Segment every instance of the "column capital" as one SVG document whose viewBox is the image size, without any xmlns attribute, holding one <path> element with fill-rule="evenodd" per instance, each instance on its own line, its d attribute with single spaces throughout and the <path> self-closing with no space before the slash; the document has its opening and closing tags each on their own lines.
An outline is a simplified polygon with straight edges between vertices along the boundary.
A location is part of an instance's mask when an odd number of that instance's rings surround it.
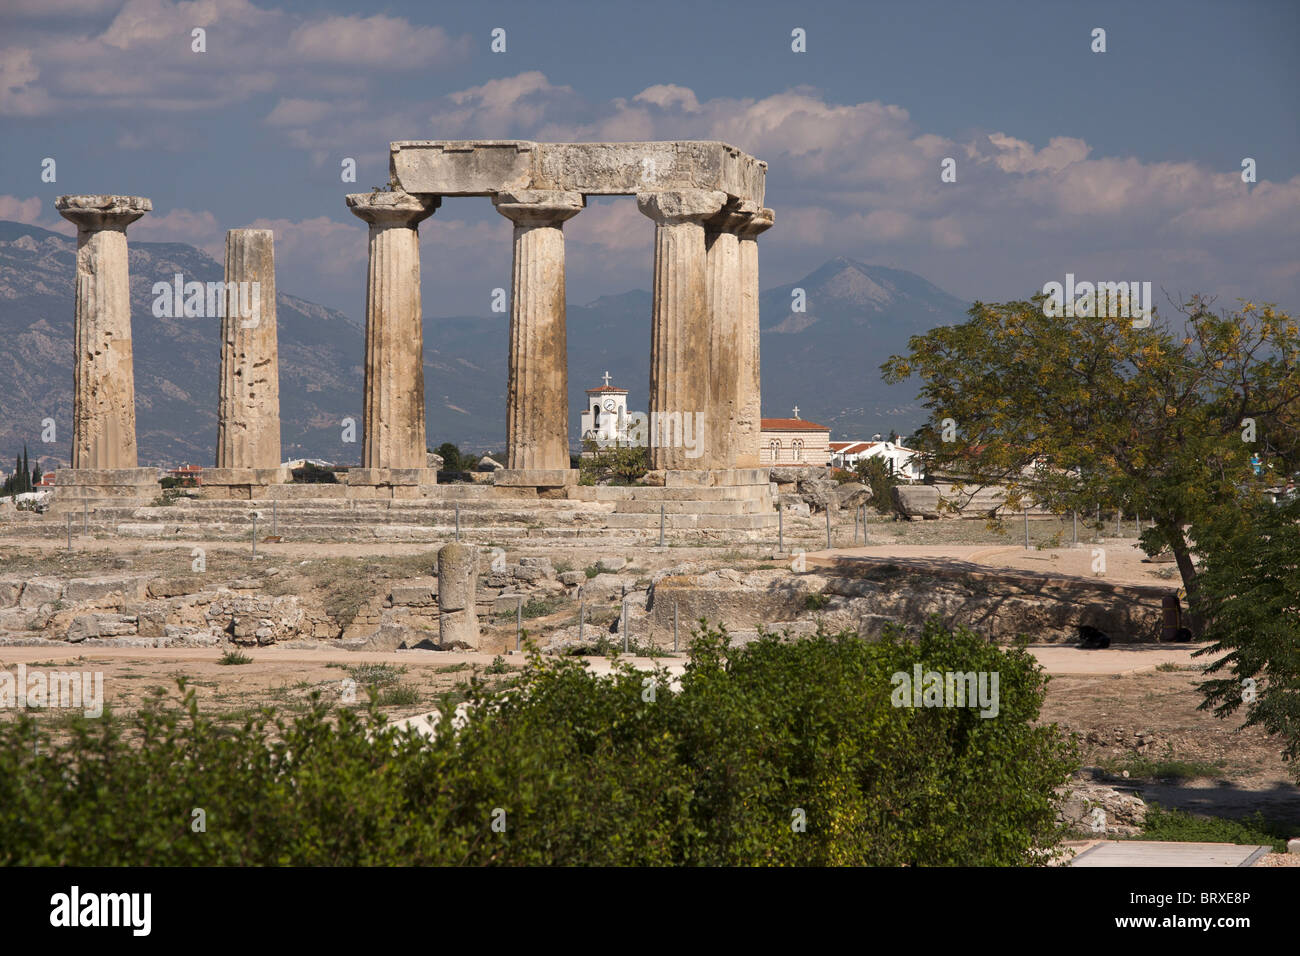
<svg viewBox="0 0 1300 956">
<path fill-rule="evenodd" d="M 412 194 L 400 191 L 379 191 L 375 192 L 346 195 L 346 202 L 351 212 L 372 226 L 413 228 L 420 222 L 432 215 L 440 207 L 441 197 L 436 195 Z"/>
<path fill-rule="evenodd" d="M 66 195 L 58 197 L 54 206 L 61 216 L 76 224 L 81 231 L 97 231 L 107 229 L 124 231 L 127 226 L 152 210 L 151 200 L 145 197 L 101 194 L 91 195 Z"/>
<path fill-rule="evenodd" d="M 749 215 L 747 221 L 738 226 L 737 231 L 741 239 L 753 239 L 770 228 L 774 222 L 774 211 L 769 208 L 762 208 Z"/>
<path fill-rule="evenodd" d="M 587 203 L 582 193 L 552 190 L 517 190 L 499 192 L 493 198 L 494 206 L 498 212 L 519 226 L 557 226 L 576 215 Z"/>
<path fill-rule="evenodd" d="M 699 190 L 683 190 L 636 194 L 638 209 L 658 224 L 671 225 L 692 221 L 699 222 L 719 212 L 727 201 L 727 193 L 719 191 Z"/>
<path fill-rule="evenodd" d="M 704 224 L 707 234 L 713 234 L 728 233 L 737 234 L 741 228 L 749 223 L 760 209 L 756 203 L 749 201 L 741 201 L 737 202 L 733 200 L 728 202 L 718 213 L 704 220 Z"/>
</svg>

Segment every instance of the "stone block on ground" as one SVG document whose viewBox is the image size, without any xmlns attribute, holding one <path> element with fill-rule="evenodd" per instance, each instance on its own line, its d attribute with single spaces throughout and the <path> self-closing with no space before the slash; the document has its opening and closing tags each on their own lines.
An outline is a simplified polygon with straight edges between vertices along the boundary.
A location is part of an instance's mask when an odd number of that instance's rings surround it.
<svg viewBox="0 0 1300 956">
<path fill-rule="evenodd" d="M 939 489 L 929 485 L 895 485 L 891 490 L 892 503 L 896 511 L 908 517 L 939 518 Z"/>
</svg>

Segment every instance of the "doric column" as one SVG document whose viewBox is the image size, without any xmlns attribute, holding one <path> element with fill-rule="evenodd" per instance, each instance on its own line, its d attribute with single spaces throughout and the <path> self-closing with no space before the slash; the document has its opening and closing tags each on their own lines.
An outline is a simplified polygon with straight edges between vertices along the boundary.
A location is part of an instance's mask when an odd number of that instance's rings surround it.
<svg viewBox="0 0 1300 956">
<path fill-rule="evenodd" d="M 570 466 L 568 435 L 566 309 L 563 223 L 581 210 L 586 202 L 580 193 L 532 190 L 500 193 L 493 198 L 497 211 L 513 222 L 513 264 L 507 394 L 507 470 L 567 470 Z"/>
<path fill-rule="evenodd" d="M 347 195 L 347 203 L 353 213 L 369 224 L 369 259 L 366 308 L 366 349 L 364 373 L 364 469 L 426 468 L 426 444 L 418 224 L 437 210 L 441 197 L 392 192 Z"/>
<path fill-rule="evenodd" d="M 708 454 L 709 468 L 735 469 L 738 444 L 736 430 L 740 409 L 741 362 L 749 358 L 747 353 L 742 356 L 740 326 L 741 294 L 738 229 L 748 223 L 757 207 L 751 202 L 728 206 L 705 222 L 705 237 L 708 263 L 707 294 L 710 320 L 709 373 L 710 406 L 707 414 Z"/>
<path fill-rule="evenodd" d="M 740 352 L 739 373 L 737 377 L 737 399 L 738 411 L 733 436 L 735 447 L 735 468 L 758 468 L 760 458 L 761 424 L 759 281 L 757 236 L 772 226 L 775 217 L 771 208 L 764 208 L 754 213 L 738 230 L 740 304 L 737 340 Z"/>
<path fill-rule="evenodd" d="M 112 195 L 59 196 L 55 205 L 58 213 L 78 226 L 75 304 L 75 342 L 72 469 L 124 469 L 137 467 L 132 339 L 126 227 L 152 209 L 149 198 Z"/>
<path fill-rule="evenodd" d="M 236 469 L 275 469 L 281 464 L 276 295 L 273 238 L 271 230 L 238 229 L 228 231 L 226 239 L 224 309 L 221 318 L 221 347 L 218 428 L 216 467 Z"/>
<path fill-rule="evenodd" d="M 693 190 L 638 194 L 638 209 L 656 222 L 649 406 L 650 418 L 650 464 L 655 469 L 708 469 L 707 424 L 710 407 L 708 362 L 710 346 L 706 256 L 703 220 L 719 212 L 728 197 L 724 192 Z"/>
</svg>

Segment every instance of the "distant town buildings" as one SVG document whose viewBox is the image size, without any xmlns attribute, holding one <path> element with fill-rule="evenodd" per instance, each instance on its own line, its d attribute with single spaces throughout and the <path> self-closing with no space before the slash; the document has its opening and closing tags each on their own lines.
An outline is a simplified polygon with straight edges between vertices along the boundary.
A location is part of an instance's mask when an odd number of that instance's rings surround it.
<svg viewBox="0 0 1300 956">
<path fill-rule="evenodd" d="M 830 427 L 799 418 L 799 407 L 795 405 L 792 418 L 765 418 L 761 419 L 760 465 L 771 466 L 824 467 L 830 464 Z"/>
<path fill-rule="evenodd" d="M 889 474 L 910 481 L 920 481 L 924 477 L 923 462 L 919 453 L 894 442 L 880 439 L 878 435 L 871 441 L 839 441 L 830 443 L 831 463 L 837 467 L 853 469 L 861 460 L 872 457 L 880 458 L 886 465 Z"/>
<path fill-rule="evenodd" d="M 167 476 L 183 481 L 192 481 L 195 486 L 202 484 L 202 479 L 203 467 L 196 465 L 187 464 L 167 471 Z"/>
</svg>

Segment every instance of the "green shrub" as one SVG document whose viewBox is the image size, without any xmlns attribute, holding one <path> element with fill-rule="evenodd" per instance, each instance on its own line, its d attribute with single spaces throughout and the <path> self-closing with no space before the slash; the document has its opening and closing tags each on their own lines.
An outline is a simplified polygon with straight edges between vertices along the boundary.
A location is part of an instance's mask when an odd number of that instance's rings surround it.
<svg viewBox="0 0 1300 956">
<path fill-rule="evenodd" d="M 413 705 L 419 702 L 419 695 L 417 690 L 409 684 L 397 683 L 381 691 L 378 696 L 378 706 L 391 706 L 404 707 Z"/>
<path fill-rule="evenodd" d="M 1287 825 L 1269 821 L 1258 812 L 1241 820 L 1235 820 L 1217 817 L 1197 817 L 1180 810 L 1168 810 L 1151 803 L 1146 813 L 1143 832 L 1133 839 L 1178 842 L 1197 842 L 1269 845 L 1275 852 L 1286 853 L 1287 839 L 1292 831 Z"/>
<path fill-rule="evenodd" d="M 603 479 L 617 485 L 630 485 L 644 477 L 649 468 L 648 448 L 641 446 L 629 446 L 618 444 L 602 447 L 591 439 L 583 439 L 583 456 L 579 462 L 580 478 L 587 484 L 594 484 Z"/>
<path fill-rule="evenodd" d="M 1045 678 L 1024 649 L 1001 650 L 964 629 L 951 633 L 932 621 L 917 641 L 891 630 L 873 644 L 846 633 L 789 641 L 770 635 L 734 649 L 723 632 L 702 628 L 677 693 L 669 690 L 670 676 L 619 666 L 602 678 L 574 660 L 534 654 L 499 692 L 475 676 L 465 690 L 469 720 L 452 732 L 451 709 L 461 693 L 442 696 L 443 731 L 433 740 L 388 726 L 375 699 L 359 710 L 331 709 L 315 693 L 306 712 L 289 721 L 270 711 L 256 712 L 235 730 L 216 728 L 189 692 L 183 708 L 151 699 L 128 722 L 113 715 L 54 724 L 25 712 L 0 723 L 0 865 L 336 865 L 517 864 L 542 865 L 996 865 L 1045 863 L 1056 837 L 1052 792 L 1075 768 L 1069 746 L 1054 726 L 1036 726 Z M 972 709 L 892 707 L 892 674 L 928 670 L 996 671 L 1000 675 L 999 714 L 984 720 Z M 192 830 L 195 807 L 206 813 L 206 833 Z"/>
<path fill-rule="evenodd" d="M 253 659 L 240 651 L 232 649 L 225 652 L 219 659 L 217 663 L 221 665 L 242 665 L 252 663 Z"/>
<path fill-rule="evenodd" d="M 349 666 L 347 669 L 350 676 L 360 685 L 366 686 L 385 687 L 398 683 L 400 677 L 407 672 L 407 667 L 403 665 L 395 665 L 387 663 L 367 663 Z"/>
<path fill-rule="evenodd" d="M 307 461 L 302 467 L 291 470 L 292 483 L 315 484 L 313 483 L 337 484 L 338 480 L 334 471 L 328 468 L 323 468 Z"/>
</svg>

